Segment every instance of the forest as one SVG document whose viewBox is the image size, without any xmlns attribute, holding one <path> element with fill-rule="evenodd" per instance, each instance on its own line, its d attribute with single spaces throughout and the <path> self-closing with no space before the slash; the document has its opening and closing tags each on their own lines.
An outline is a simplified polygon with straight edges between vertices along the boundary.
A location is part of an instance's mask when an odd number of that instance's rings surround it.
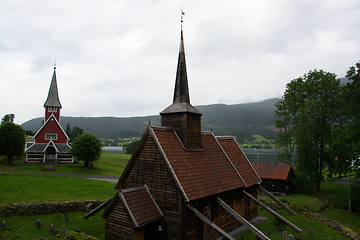
<svg viewBox="0 0 360 240">
<path fill-rule="evenodd" d="M 239 143 L 242 143 L 246 139 L 250 141 L 253 140 L 252 135 L 261 135 L 268 139 L 275 139 L 277 134 L 276 128 L 274 126 L 274 113 L 276 109 L 275 105 L 279 99 L 269 99 L 264 101 L 251 103 L 230 105 L 218 104 L 195 106 L 202 114 L 202 131 L 213 131 L 215 135 L 232 135 L 236 136 Z M 107 138 L 114 139 L 116 138 L 141 137 L 149 121 L 153 125 L 161 125 L 160 119 L 160 115 L 152 115 L 150 116 L 123 118 L 113 117 L 73 117 L 61 116 L 60 123 L 65 130 L 68 123 L 72 128 L 76 126 L 82 129 L 86 132 L 91 133 L 100 138 Z M 39 117 L 29 120 L 21 125 L 24 129 L 34 132 L 38 131 L 42 123 L 43 117 Z"/>
</svg>

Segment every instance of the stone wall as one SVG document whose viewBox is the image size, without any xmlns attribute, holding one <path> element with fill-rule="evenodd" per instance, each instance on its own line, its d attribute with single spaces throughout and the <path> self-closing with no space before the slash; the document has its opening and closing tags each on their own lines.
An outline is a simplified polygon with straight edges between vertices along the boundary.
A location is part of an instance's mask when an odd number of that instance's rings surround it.
<svg viewBox="0 0 360 240">
<path fill-rule="evenodd" d="M 32 203 L 10 204 L 0 205 L 0 216 L 4 217 L 15 216 L 35 215 L 38 214 L 59 213 L 66 212 L 75 212 L 86 211 L 86 204 L 93 203 L 92 207 L 96 207 L 105 201 L 95 200 L 88 201 L 80 201 L 58 202 L 54 202 Z"/>
</svg>

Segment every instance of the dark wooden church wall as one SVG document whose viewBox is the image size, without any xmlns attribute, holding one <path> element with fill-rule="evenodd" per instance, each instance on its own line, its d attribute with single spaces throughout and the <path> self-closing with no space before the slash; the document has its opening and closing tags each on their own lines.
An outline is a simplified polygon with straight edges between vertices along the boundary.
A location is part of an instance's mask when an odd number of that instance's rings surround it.
<svg viewBox="0 0 360 240">
<path fill-rule="evenodd" d="M 109 214 L 105 221 L 105 228 L 108 230 L 104 232 L 106 233 L 105 239 L 110 240 L 119 240 L 119 239 L 123 240 L 132 239 L 133 231 L 133 227 L 131 223 L 131 221 L 123 205 L 120 200 L 117 200 L 112 210 Z"/>
<path fill-rule="evenodd" d="M 148 186 L 152 196 L 162 211 L 167 222 L 168 239 L 177 239 L 178 233 L 178 194 L 177 189 L 165 164 L 151 137 L 149 136 L 144 146 L 144 148 L 137 159 L 131 172 L 127 178 L 123 188 L 134 187 L 145 184 Z"/>
<path fill-rule="evenodd" d="M 201 147 L 201 115 L 192 114 L 188 114 L 187 117 L 186 141 L 186 145 L 188 149 L 200 149 Z"/>
<path fill-rule="evenodd" d="M 183 143 L 184 144 L 185 144 L 185 140 L 186 130 L 185 132 L 186 126 L 186 114 L 184 113 L 173 113 L 171 114 L 165 114 L 161 116 L 161 125 L 163 126 L 172 127 L 175 129 L 178 136 Z"/>
</svg>

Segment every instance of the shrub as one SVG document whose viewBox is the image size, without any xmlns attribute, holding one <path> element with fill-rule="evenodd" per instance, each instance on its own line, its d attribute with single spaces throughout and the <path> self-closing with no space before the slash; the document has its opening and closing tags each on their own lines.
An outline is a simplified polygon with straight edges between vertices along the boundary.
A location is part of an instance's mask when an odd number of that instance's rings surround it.
<svg viewBox="0 0 360 240">
<path fill-rule="evenodd" d="M 312 193 L 312 189 L 311 182 L 307 174 L 299 171 L 296 168 L 294 169 L 296 177 L 295 178 L 295 184 L 298 189 L 304 194 L 308 194 Z"/>
<path fill-rule="evenodd" d="M 351 205 L 353 210 L 357 212 L 360 212 L 360 180 L 357 181 L 351 185 L 350 195 L 351 199 Z"/>
</svg>

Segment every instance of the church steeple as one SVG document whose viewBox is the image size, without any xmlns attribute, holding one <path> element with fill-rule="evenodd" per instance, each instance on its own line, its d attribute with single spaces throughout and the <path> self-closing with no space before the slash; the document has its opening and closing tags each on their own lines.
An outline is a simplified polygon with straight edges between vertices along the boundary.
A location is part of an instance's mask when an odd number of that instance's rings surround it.
<svg viewBox="0 0 360 240">
<path fill-rule="evenodd" d="M 174 94 L 173 103 L 181 103 L 179 102 L 186 103 L 190 103 L 187 75 L 186 66 L 185 56 L 184 45 L 183 36 L 183 32 L 181 29 L 181 35 L 179 51 L 178 62 L 176 77 L 176 80 Z"/>
<path fill-rule="evenodd" d="M 177 69 L 174 92 L 173 103 L 168 107 L 160 113 L 161 117 L 161 126 L 169 126 L 174 128 L 182 143 L 185 149 L 190 150 L 197 150 L 201 149 L 201 113 L 194 107 L 190 103 L 188 83 L 186 67 L 184 44 L 183 34 L 183 30 L 181 29 L 180 45 L 179 50 Z"/>
<path fill-rule="evenodd" d="M 50 114 L 54 114 L 58 121 L 60 120 L 60 110 L 62 107 L 61 103 L 60 103 L 57 85 L 56 71 L 56 67 L 54 67 L 54 70 L 50 86 L 46 102 L 44 103 L 45 113 L 45 121 L 52 115 Z"/>
</svg>

